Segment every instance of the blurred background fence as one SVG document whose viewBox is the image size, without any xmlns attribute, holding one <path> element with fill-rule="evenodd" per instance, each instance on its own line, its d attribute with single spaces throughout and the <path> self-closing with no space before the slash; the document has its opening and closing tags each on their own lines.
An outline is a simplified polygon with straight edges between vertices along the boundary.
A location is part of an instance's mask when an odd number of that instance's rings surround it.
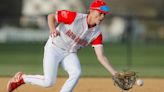
<svg viewBox="0 0 164 92">
<path fill-rule="evenodd" d="M 115 68 L 118 70 L 125 70 L 130 69 L 139 72 L 140 76 L 147 77 L 164 77 L 164 13 L 164 0 L 111 0 L 105 0 L 111 8 L 111 14 L 106 16 L 106 17 L 102 24 L 101 23 L 102 28 L 104 45 L 106 54 Z M 92 0 L 11 0 L 1 0 L 0 7 L 0 76 L 9 76 L 13 75 L 16 71 L 23 71 L 27 73 L 42 73 L 42 66 L 43 48 L 46 41 L 48 39 L 49 31 L 47 24 L 47 15 L 50 13 L 55 13 L 56 10 L 62 9 L 66 9 L 74 11 L 86 13 Z M 83 72 L 83 76 L 104 76 L 104 77 L 109 75 L 102 66 L 98 64 L 97 60 L 91 47 L 88 47 L 81 50 L 78 54 L 81 61 L 82 68 Z M 64 76 L 66 75 L 62 69 L 59 69 L 59 76 Z"/>
</svg>

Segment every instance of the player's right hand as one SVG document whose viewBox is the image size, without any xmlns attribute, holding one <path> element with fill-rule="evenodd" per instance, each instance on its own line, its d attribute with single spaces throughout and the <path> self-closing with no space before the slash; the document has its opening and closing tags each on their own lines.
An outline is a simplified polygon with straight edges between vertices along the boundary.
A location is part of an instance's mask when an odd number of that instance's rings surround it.
<svg viewBox="0 0 164 92">
<path fill-rule="evenodd" d="M 56 30 L 52 31 L 51 31 L 50 35 L 51 33 L 51 37 L 55 37 L 61 34 Z"/>
</svg>

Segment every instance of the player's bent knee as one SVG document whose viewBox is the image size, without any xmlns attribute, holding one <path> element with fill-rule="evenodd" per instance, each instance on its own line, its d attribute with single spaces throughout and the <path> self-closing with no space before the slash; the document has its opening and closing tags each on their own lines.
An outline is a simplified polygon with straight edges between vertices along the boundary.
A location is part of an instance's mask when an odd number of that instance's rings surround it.
<svg viewBox="0 0 164 92">
<path fill-rule="evenodd" d="M 44 87 L 46 88 L 51 87 L 56 84 L 54 83 L 56 82 L 51 81 L 47 81 L 43 84 L 45 84 Z"/>
<path fill-rule="evenodd" d="M 54 84 L 47 84 L 47 83 L 43 86 L 46 88 L 52 87 Z"/>
<path fill-rule="evenodd" d="M 76 79 L 79 79 L 81 75 L 81 71 L 80 70 L 76 70 L 78 71 L 73 71 L 75 72 L 71 73 L 72 74 L 68 76 L 72 77 Z"/>
</svg>

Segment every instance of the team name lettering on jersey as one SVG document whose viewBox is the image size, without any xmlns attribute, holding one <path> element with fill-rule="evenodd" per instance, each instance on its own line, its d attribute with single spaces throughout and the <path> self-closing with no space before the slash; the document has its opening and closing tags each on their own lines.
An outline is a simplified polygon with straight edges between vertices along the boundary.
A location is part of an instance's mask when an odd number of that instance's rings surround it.
<svg viewBox="0 0 164 92">
<path fill-rule="evenodd" d="M 66 35 L 76 42 L 77 43 L 84 46 L 88 44 L 87 40 L 83 39 L 80 39 L 80 37 L 75 35 L 71 30 L 68 30 L 66 33 Z"/>
</svg>

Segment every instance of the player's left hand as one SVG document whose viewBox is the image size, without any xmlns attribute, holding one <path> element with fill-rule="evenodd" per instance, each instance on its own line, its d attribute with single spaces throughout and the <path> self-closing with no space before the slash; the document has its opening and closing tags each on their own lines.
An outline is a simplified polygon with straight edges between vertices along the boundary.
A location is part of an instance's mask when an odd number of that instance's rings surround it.
<svg viewBox="0 0 164 92">
<path fill-rule="evenodd" d="M 112 78 L 114 82 L 114 84 L 123 90 L 128 90 L 132 88 L 135 83 L 137 77 L 136 72 L 132 71 L 122 71 L 124 72 L 119 72 L 115 74 Z"/>
</svg>

